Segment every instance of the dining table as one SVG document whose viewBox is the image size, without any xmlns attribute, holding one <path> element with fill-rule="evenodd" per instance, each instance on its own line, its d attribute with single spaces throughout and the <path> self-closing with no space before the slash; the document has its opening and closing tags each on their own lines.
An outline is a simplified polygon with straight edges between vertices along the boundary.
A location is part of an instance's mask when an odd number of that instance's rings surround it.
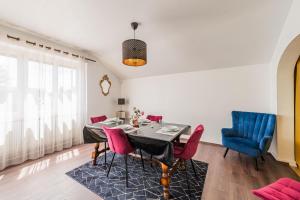
<svg viewBox="0 0 300 200">
<path fill-rule="evenodd" d="M 105 151 L 109 150 L 109 147 L 105 146 L 102 150 L 99 150 L 100 143 L 106 143 L 107 139 L 104 132 L 102 128 L 104 126 L 114 128 L 121 128 L 128 137 L 129 142 L 133 145 L 134 148 L 139 149 L 154 157 L 149 161 L 159 163 L 162 171 L 160 182 L 163 188 L 163 195 L 164 199 L 170 199 L 170 193 L 169 188 L 171 180 L 172 175 L 177 169 L 180 164 L 179 160 L 174 159 L 173 153 L 174 149 L 173 146 L 174 142 L 178 142 L 182 134 L 189 135 L 191 131 L 191 126 L 177 123 L 157 122 L 146 122 L 139 123 L 139 127 L 131 127 L 129 130 L 130 125 L 129 120 L 105 120 L 107 121 L 90 124 L 86 124 L 83 130 L 84 143 L 95 143 L 95 149 L 93 153 L 92 151 L 93 164 L 96 165 L 98 156 Z M 167 130 L 171 127 L 176 127 L 176 129 L 172 131 Z M 105 163 L 106 161 L 106 155 L 105 157 Z"/>
</svg>

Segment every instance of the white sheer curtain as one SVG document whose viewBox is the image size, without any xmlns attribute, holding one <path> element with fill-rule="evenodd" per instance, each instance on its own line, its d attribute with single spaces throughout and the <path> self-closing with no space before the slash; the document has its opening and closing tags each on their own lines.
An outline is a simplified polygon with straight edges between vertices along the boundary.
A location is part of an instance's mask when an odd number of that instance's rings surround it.
<svg viewBox="0 0 300 200">
<path fill-rule="evenodd" d="M 10 165 L 18 164 L 29 159 L 35 159 L 52 152 L 61 150 L 83 142 L 82 135 L 82 129 L 85 121 L 86 113 L 86 64 L 80 59 L 74 59 L 65 57 L 44 51 L 28 48 L 6 43 L 0 42 L 0 170 Z"/>
</svg>

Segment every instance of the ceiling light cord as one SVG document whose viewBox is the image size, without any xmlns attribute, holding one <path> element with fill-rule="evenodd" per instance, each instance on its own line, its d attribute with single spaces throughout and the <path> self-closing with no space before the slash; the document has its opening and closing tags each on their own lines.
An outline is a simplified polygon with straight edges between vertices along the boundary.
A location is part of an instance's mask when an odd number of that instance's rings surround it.
<svg viewBox="0 0 300 200">
<path fill-rule="evenodd" d="M 134 41 L 135 39 L 135 29 L 134 31 Z"/>
</svg>

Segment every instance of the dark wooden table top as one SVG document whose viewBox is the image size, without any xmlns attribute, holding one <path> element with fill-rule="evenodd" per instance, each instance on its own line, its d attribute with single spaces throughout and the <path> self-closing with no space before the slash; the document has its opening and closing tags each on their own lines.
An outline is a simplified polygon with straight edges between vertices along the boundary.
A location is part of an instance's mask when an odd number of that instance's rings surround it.
<svg viewBox="0 0 300 200">
<path fill-rule="evenodd" d="M 190 125 L 186 125 L 173 123 L 169 123 L 163 122 L 159 123 L 155 122 L 152 122 L 148 124 L 140 124 L 139 128 L 135 128 L 134 130 L 127 131 L 123 131 L 127 134 L 129 134 L 133 136 L 140 137 L 155 139 L 164 141 L 169 142 L 173 141 L 177 137 L 182 134 L 190 134 L 190 130 L 191 126 Z M 91 124 L 87 124 L 86 127 L 96 129 L 102 129 L 103 126 L 113 127 L 117 128 L 121 128 L 125 125 L 129 125 L 129 121 L 124 121 L 120 122 L 110 123 L 102 122 Z M 179 130 L 177 131 L 164 133 L 160 133 L 159 130 L 164 127 L 168 127 L 169 126 L 175 126 L 179 128 Z"/>
</svg>

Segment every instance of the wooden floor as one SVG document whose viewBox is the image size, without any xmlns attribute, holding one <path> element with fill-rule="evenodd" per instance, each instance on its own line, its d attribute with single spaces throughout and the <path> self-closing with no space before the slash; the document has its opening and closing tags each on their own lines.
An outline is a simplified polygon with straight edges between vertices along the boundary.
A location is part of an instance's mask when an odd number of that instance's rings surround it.
<svg viewBox="0 0 300 200">
<path fill-rule="evenodd" d="M 53 200 L 96 200 L 101 198 L 64 174 L 67 172 L 90 160 L 90 155 L 94 145 L 80 145 L 64 151 L 49 155 L 38 160 L 30 161 L 18 166 L 12 167 L 0 172 L 0 200 L 10 200 L 14 199 L 23 200 Z M 260 165 L 260 171 L 254 170 L 253 160 L 250 158 L 232 151 L 228 152 L 226 159 L 223 158 L 224 148 L 215 145 L 200 143 L 195 159 L 209 163 L 208 172 L 202 197 L 203 200 L 242 200 L 257 199 L 250 193 L 251 189 L 261 187 L 274 181 L 281 177 L 290 177 L 299 180 L 295 173 L 285 164 L 277 162 L 270 156 L 267 157 L 265 163 Z"/>
</svg>

